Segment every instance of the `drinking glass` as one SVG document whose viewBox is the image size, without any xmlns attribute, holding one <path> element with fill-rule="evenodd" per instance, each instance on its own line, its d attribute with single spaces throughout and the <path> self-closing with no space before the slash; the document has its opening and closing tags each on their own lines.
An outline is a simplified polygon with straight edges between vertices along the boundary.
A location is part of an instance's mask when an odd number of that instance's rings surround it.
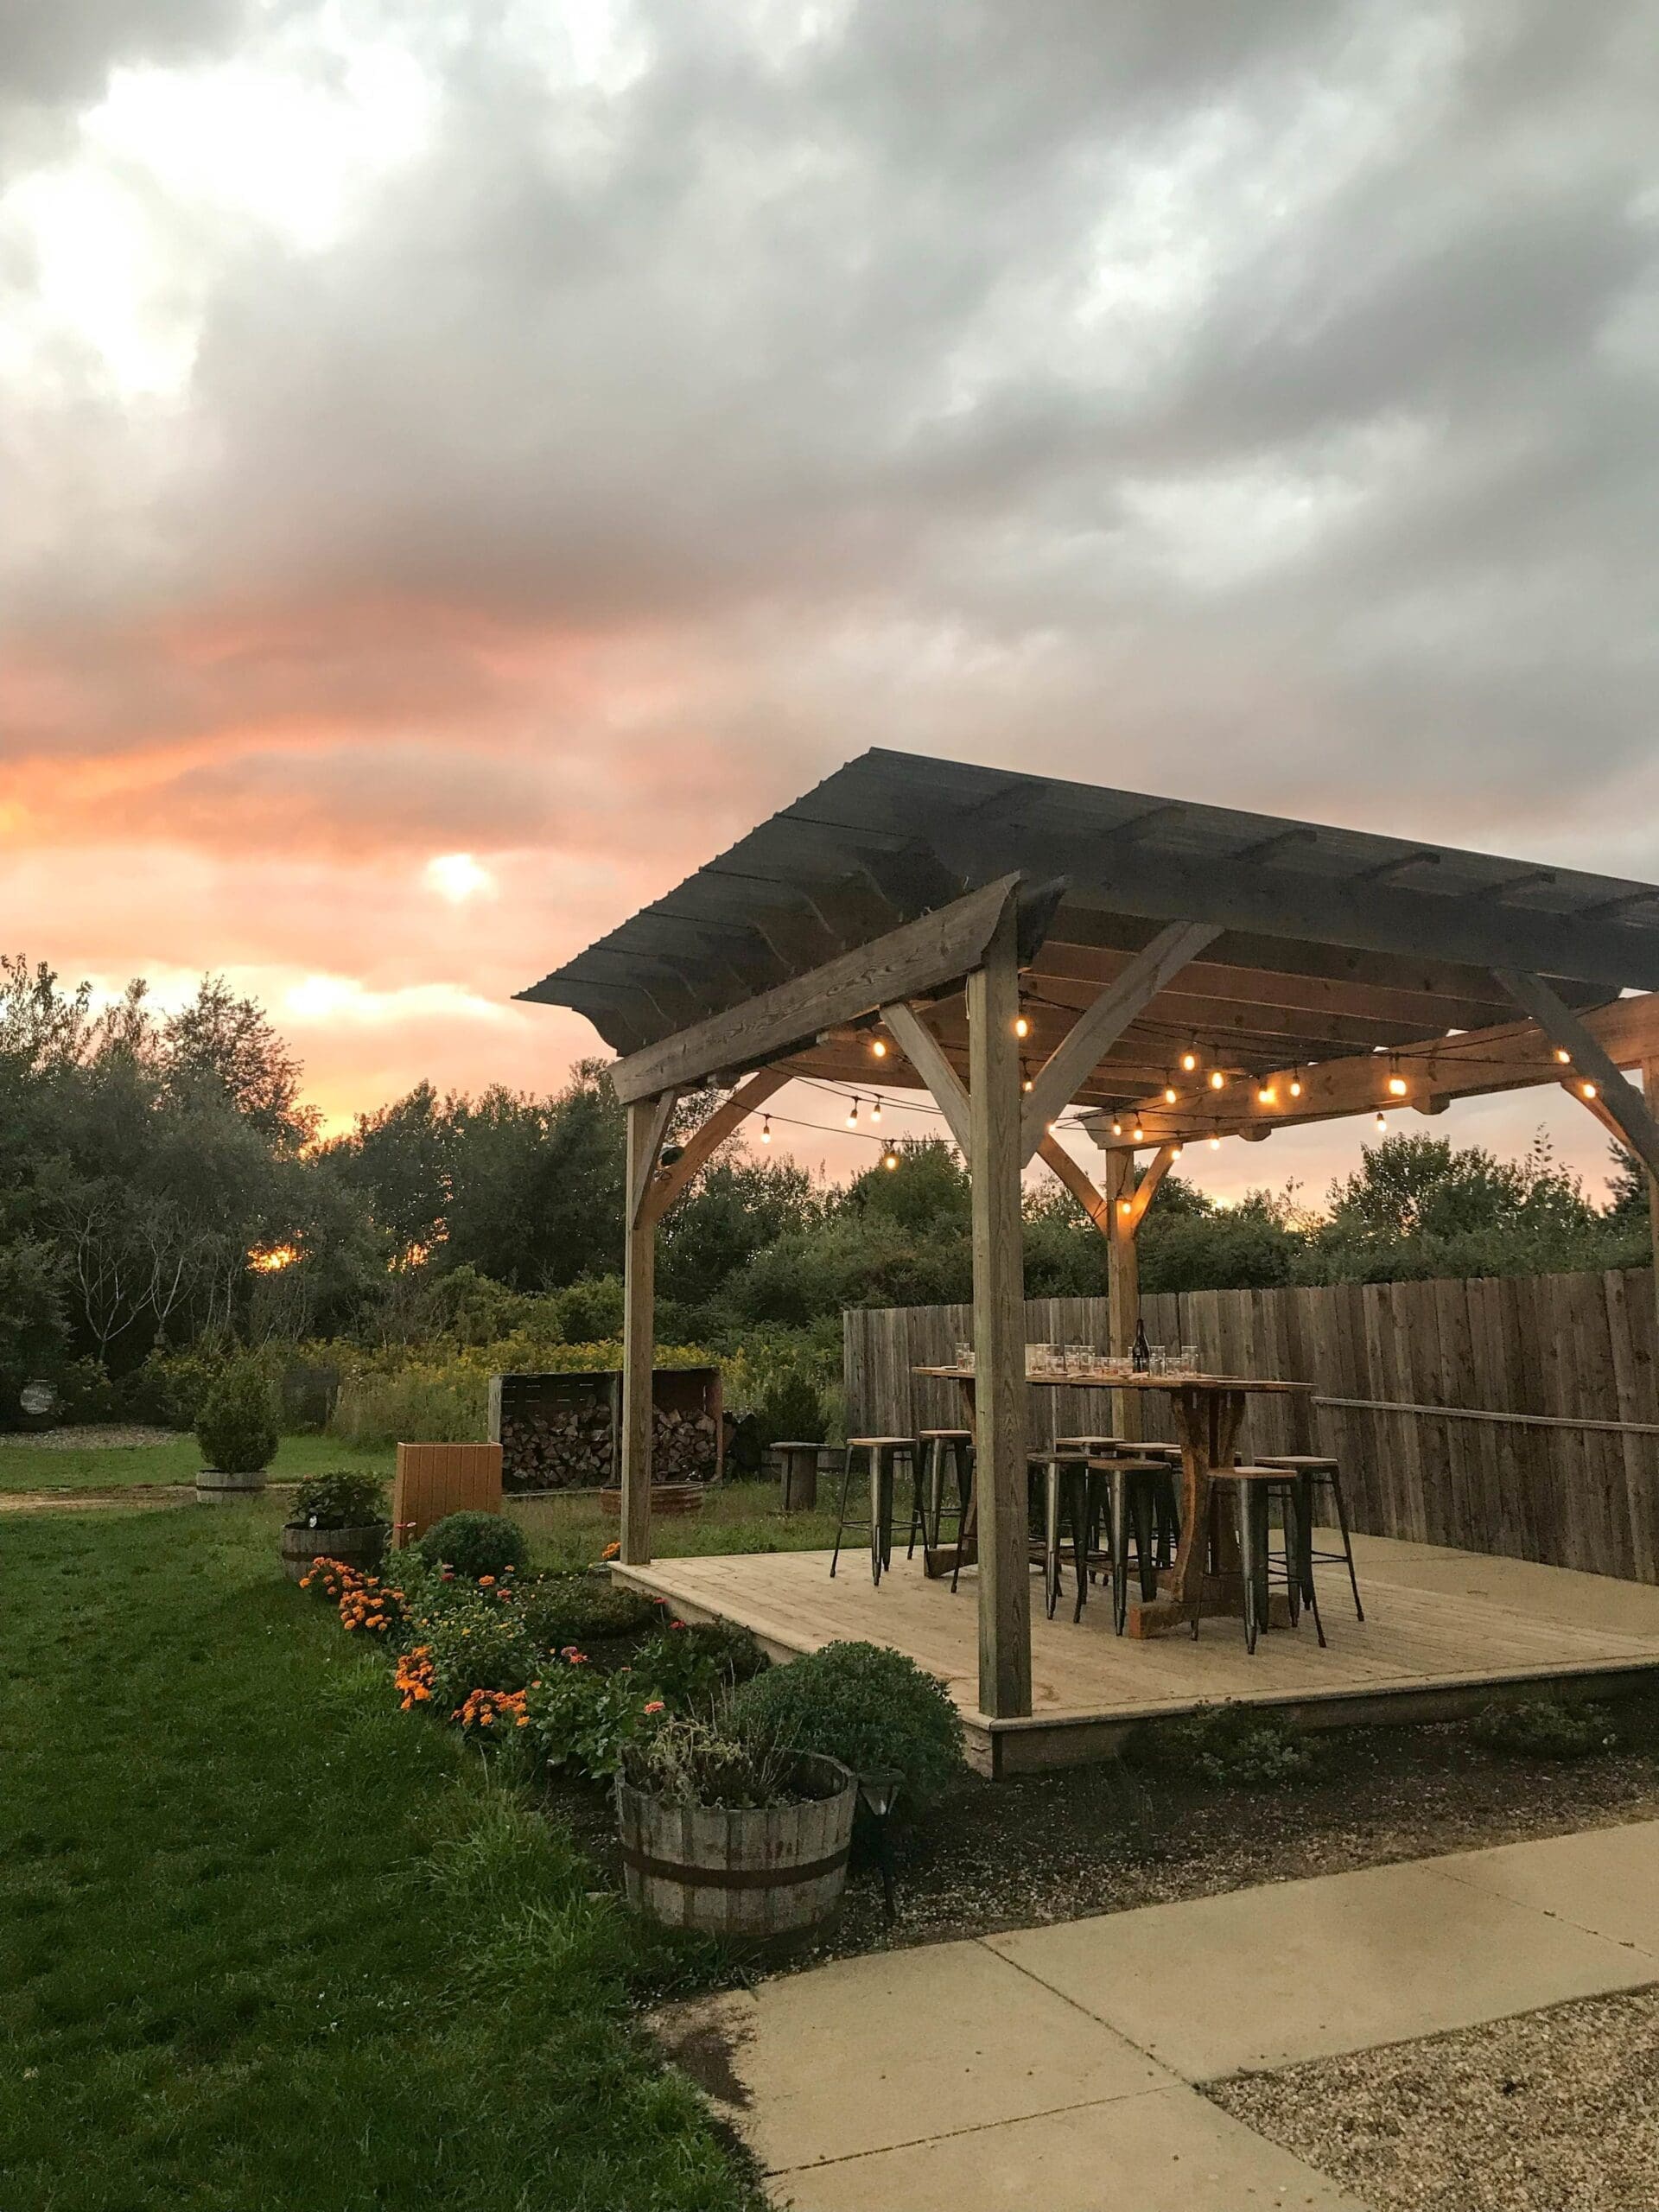
<svg viewBox="0 0 1659 2212">
<path fill-rule="evenodd" d="M 958 1341 L 955 1347 L 955 1363 L 958 1368 L 971 1369 L 974 1363 L 974 1346 L 970 1342 Z"/>
<path fill-rule="evenodd" d="M 1169 1364 L 1167 1347 L 1161 1343 L 1149 1346 L 1148 1371 L 1154 1375 L 1166 1375 Z"/>
<path fill-rule="evenodd" d="M 1180 1348 L 1181 1369 L 1183 1373 L 1195 1376 L 1201 1371 L 1199 1361 L 1199 1347 L 1192 1344 L 1184 1344 Z"/>
</svg>

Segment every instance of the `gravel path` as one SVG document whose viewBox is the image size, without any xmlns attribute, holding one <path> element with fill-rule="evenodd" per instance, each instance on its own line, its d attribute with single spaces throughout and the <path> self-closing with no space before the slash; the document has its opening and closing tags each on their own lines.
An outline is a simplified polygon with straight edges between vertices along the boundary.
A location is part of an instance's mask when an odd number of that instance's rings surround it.
<svg viewBox="0 0 1659 2212">
<path fill-rule="evenodd" d="M 173 1443 L 180 1433 L 163 1428 L 134 1424 L 103 1424 L 61 1427 L 38 1432 L 0 1433 L 0 1448 L 12 1446 L 43 1450 L 71 1450 L 140 1447 Z"/>
<path fill-rule="evenodd" d="M 1361 2196 L 1376 2212 L 1652 2212 L 1659 2203 L 1659 1989 L 1570 2004 L 1459 2033 L 1267 2074 L 1236 2076 L 1206 2092 L 1232 2116 L 1289 2148 Z"/>
</svg>

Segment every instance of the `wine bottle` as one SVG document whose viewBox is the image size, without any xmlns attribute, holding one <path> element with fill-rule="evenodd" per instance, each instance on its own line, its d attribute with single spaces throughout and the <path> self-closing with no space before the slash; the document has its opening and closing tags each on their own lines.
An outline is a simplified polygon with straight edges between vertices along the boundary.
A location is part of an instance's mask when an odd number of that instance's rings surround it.
<svg viewBox="0 0 1659 2212">
<path fill-rule="evenodd" d="M 1150 1363 L 1150 1349 L 1145 1329 L 1143 1319 L 1138 1319 L 1131 1355 L 1132 1370 L 1138 1374 L 1148 1372 Z"/>
</svg>

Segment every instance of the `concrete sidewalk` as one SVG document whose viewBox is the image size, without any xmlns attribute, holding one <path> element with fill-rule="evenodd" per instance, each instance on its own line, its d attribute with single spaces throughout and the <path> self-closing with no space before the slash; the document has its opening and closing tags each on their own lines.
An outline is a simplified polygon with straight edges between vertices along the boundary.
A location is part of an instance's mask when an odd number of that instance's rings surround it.
<svg viewBox="0 0 1659 2212">
<path fill-rule="evenodd" d="M 1364 2212 L 1357 2201 L 1290 2153 L 1223 2113 L 1199 2093 L 1205 2081 L 1445 2031 L 1588 1995 L 1659 1982 L 1659 1822 L 1643 1822 L 1490 1850 L 1257 1888 L 972 1941 L 874 1955 L 671 2011 L 658 2023 L 671 2050 L 742 2132 L 769 2174 L 776 2201 L 802 2212 L 1018 2212 L 1039 2203 L 1048 2212 L 1239 2212 L 1260 2205 Z"/>
</svg>

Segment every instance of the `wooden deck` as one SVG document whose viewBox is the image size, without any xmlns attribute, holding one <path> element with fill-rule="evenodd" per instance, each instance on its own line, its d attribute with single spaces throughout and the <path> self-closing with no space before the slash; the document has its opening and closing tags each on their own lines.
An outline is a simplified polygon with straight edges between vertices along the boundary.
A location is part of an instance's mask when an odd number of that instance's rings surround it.
<svg viewBox="0 0 1659 2212">
<path fill-rule="evenodd" d="M 999 1775 L 1085 1762 L 1112 1753 L 1137 1720 L 1178 1716 L 1201 1703 L 1235 1700 L 1287 1708 L 1313 1726 L 1452 1716 L 1497 1696 L 1535 1694 L 1543 1686 L 1566 1695 L 1615 1694 L 1659 1668 L 1659 1588 L 1505 1559 L 1386 1539 L 1358 1537 L 1355 1547 L 1368 1618 L 1356 1622 L 1341 1569 L 1322 1569 L 1319 1589 L 1330 1648 L 1320 1650 L 1310 1624 L 1263 1636 L 1254 1657 L 1247 1656 L 1238 1621 L 1207 1620 L 1197 1643 L 1184 1635 L 1138 1643 L 1112 1634 L 1109 1602 L 1096 1592 L 1080 1624 L 1071 1623 L 1069 1595 L 1053 1622 L 1044 1618 L 1038 1578 L 1032 1578 L 1033 1712 L 1029 1719 L 992 1720 L 976 1711 L 976 1591 L 969 1575 L 956 1595 L 899 1555 L 879 1589 L 871 1585 L 866 1553 L 848 1555 L 832 1582 L 827 1552 L 756 1554 L 667 1560 L 615 1572 L 622 1581 L 667 1599 L 684 1618 L 730 1619 L 748 1627 L 776 1658 L 786 1658 L 838 1639 L 865 1639 L 897 1647 L 946 1681 L 963 1715 L 969 1758 L 982 1772 Z"/>
</svg>

